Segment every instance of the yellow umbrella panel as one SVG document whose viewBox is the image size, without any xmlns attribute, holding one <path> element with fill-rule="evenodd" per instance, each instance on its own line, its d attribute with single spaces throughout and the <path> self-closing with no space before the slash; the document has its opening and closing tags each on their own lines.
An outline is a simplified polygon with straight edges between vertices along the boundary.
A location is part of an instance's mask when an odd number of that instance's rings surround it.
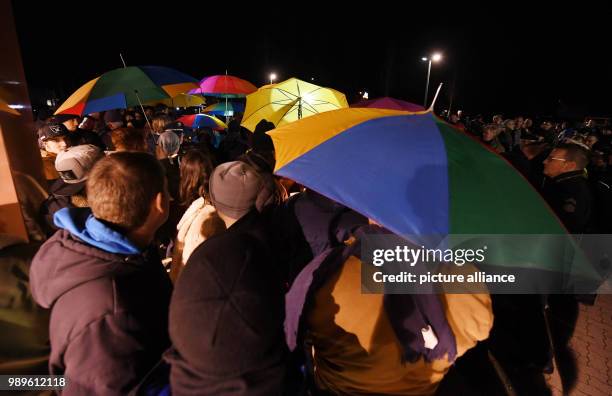
<svg viewBox="0 0 612 396">
<path fill-rule="evenodd" d="M 174 97 L 150 102 L 146 103 L 150 105 L 161 103 L 169 107 L 192 107 L 196 106 L 205 105 L 206 101 L 203 97 L 194 95 L 186 94 L 180 94 Z"/>
<path fill-rule="evenodd" d="M 292 78 L 283 82 L 262 87 L 254 93 L 247 96 L 247 101 L 242 126 L 252 131 L 263 118 L 272 122 L 278 127 L 302 118 L 328 111 L 343 108 L 348 108 L 348 104 L 344 94 L 333 89 L 322 87 L 296 79 Z"/>
</svg>

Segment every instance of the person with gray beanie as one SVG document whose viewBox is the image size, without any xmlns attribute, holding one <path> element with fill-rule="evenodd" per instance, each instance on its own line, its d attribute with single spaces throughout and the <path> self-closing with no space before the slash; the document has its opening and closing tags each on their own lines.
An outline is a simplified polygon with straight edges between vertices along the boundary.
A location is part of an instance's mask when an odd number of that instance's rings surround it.
<svg viewBox="0 0 612 396">
<path fill-rule="evenodd" d="M 275 252 L 272 234 L 265 215 L 259 212 L 273 196 L 267 177 L 248 164 L 238 161 L 220 164 L 212 173 L 209 183 L 210 199 L 228 229 L 207 239 L 193 252 L 176 284 L 170 307 L 169 330 L 173 347 L 164 355 L 171 368 L 170 381 L 173 395 L 202 394 L 225 394 L 231 390 L 232 395 L 281 395 L 283 390 L 286 367 L 286 347 L 283 334 L 285 288 L 278 256 Z"/>
</svg>

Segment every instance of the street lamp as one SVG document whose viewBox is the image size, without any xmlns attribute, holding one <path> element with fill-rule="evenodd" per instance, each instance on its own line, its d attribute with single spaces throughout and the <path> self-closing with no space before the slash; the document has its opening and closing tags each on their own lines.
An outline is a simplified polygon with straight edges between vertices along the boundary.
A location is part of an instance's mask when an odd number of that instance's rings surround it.
<svg viewBox="0 0 612 396">
<path fill-rule="evenodd" d="M 428 91 L 430 76 L 432 62 L 438 62 L 442 59 L 442 55 L 439 53 L 434 53 L 430 58 L 424 57 L 420 58 L 425 62 L 428 62 L 428 69 L 424 101 L 424 107 L 427 107 Z"/>
<path fill-rule="evenodd" d="M 277 76 L 275 73 L 271 73 L 269 76 L 270 82 L 270 84 L 273 84 L 273 81 L 276 80 Z"/>
</svg>

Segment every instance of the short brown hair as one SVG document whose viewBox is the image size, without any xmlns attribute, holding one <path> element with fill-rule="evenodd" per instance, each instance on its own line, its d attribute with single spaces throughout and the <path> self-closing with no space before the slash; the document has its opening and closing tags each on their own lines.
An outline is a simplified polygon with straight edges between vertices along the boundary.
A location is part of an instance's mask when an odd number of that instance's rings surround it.
<svg viewBox="0 0 612 396">
<path fill-rule="evenodd" d="M 165 190 L 165 175 L 163 169 L 155 157 L 147 153 L 137 152 L 118 152 L 107 156 L 96 163 L 91 172 L 87 181 L 86 188 L 89 204 L 95 217 L 112 224 L 124 231 L 130 231 L 139 227 L 146 221 L 149 213 L 150 204 L 159 193 Z"/>
<path fill-rule="evenodd" d="M 111 134 L 112 143 L 116 151 L 146 151 L 146 144 L 145 133 L 143 130 L 129 127 L 123 127 L 113 130 Z"/>
<path fill-rule="evenodd" d="M 563 143 L 555 147 L 555 149 L 565 150 L 565 159 L 572 161 L 576 163 L 577 169 L 584 169 L 589 163 L 590 158 L 590 154 L 588 150 L 581 146 L 577 144 L 567 143 Z"/>
<path fill-rule="evenodd" d="M 157 115 L 159 116 L 154 117 L 152 121 L 152 128 L 153 132 L 159 134 L 163 133 L 166 128 L 166 126 L 172 123 L 173 122 L 172 118 L 167 115 Z"/>
</svg>

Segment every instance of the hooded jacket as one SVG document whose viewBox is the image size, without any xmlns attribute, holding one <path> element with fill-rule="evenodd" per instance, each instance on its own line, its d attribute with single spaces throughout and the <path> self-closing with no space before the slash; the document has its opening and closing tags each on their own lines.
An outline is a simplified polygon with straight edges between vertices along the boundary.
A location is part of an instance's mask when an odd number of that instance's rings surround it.
<svg viewBox="0 0 612 396">
<path fill-rule="evenodd" d="M 152 367 L 160 360 L 162 352 L 169 346 L 167 322 L 171 283 L 155 253 L 143 252 L 125 237 L 94 217 L 88 208 L 65 208 L 54 215 L 55 223 L 60 230 L 41 247 L 33 260 L 30 273 L 31 290 L 35 301 L 40 305 L 51 310 L 49 330 L 51 343 L 50 372 L 55 375 L 64 375 L 69 379 L 63 395 L 102 394 L 109 395 L 129 393 Z"/>
</svg>

